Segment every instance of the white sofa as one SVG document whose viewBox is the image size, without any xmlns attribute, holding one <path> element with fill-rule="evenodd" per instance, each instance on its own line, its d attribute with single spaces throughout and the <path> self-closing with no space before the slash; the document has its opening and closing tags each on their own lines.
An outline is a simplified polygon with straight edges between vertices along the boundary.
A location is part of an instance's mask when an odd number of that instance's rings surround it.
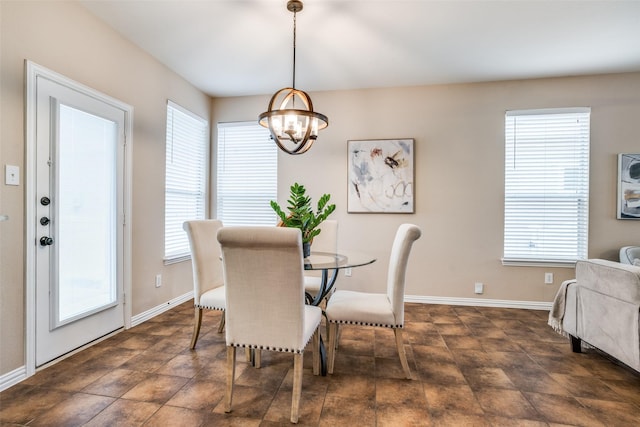
<svg viewBox="0 0 640 427">
<path fill-rule="evenodd" d="M 573 352 L 581 352 L 581 340 L 612 356 L 635 370 L 640 372 L 640 266 L 597 259 L 576 262 L 576 279 L 567 283 L 558 293 L 554 307 L 560 327 L 560 331 L 570 335 Z M 550 314 L 550 325 L 553 318 Z"/>
</svg>

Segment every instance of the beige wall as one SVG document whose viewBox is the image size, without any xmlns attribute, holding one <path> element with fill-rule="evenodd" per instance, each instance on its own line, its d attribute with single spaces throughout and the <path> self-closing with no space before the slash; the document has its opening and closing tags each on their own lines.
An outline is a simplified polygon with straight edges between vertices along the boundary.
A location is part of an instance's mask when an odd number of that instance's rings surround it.
<svg viewBox="0 0 640 427">
<path fill-rule="evenodd" d="M 79 5 L 65 2 L 0 1 L 1 54 L 0 83 L 0 163 L 21 166 L 21 185 L 16 187 L 0 184 L 0 213 L 9 215 L 11 220 L 0 224 L 0 376 L 24 365 L 24 295 L 24 192 L 24 60 L 30 60 L 133 106 L 133 217 L 131 222 L 133 234 L 132 311 L 135 316 L 192 290 L 191 266 L 188 262 L 167 266 L 163 266 L 163 228 L 166 101 L 170 99 L 204 117 L 210 117 L 210 99 L 174 73 L 96 19 Z M 156 289 L 153 282 L 157 273 L 163 274 L 163 287 Z"/>
<path fill-rule="evenodd" d="M 281 203 L 286 201 L 290 184 L 296 181 L 307 186 L 315 201 L 322 193 L 329 192 L 338 209 L 332 216 L 339 220 L 339 246 L 346 249 L 370 252 L 379 258 L 375 265 L 354 269 L 352 278 L 340 278 L 339 286 L 358 289 L 374 285 L 383 290 L 390 246 L 397 226 L 404 222 L 416 222 L 423 230 L 423 237 L 415 243 L 408 271 L 407 295 L 424 297 L 478 298 L 530 302 L 551 302 L 562 280 L 572 278 L 573 270 L 565 268 L 506 267 L 501 265 L 503 229 L 504 110 L 559 107 L 591 107 L 590 257 L 616 259 L 619 246 L 640 243 L 640 221 L 616 221 L 615 203 L 617 152 L 640 152 L 640 73 L 629 74 L 503 82 L 318 93 L 311 94 L 316 109 L 329 117 L 330 123 L 309 152 L 301 156 L 279 155 L 279 195 Z M 416 214 L 347 214 L 346 141 L 350 139 L 381 139 L 386 138 L 415 138 L 416 159 Z M 268 96 L 213 100 L 213 122 L 253 120 L 268 106 Z M 486 292 L 480 296 L 474 294 L 474 282 L 484 282 Z M 545 286 L 543 274 L 548 271 L 554 273 L 554 284 Z"/>
</svg>

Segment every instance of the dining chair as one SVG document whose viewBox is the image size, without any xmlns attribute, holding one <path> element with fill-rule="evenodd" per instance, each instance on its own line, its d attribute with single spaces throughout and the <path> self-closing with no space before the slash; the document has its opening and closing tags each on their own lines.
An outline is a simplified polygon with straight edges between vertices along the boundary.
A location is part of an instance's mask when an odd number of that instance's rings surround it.
<svg viewBox="0 0 640 427">
<path fill-rule="evenodd" d="M 338 220 L 325 220 L 320 225 L 321 232 L 313 239 L 312 246 L 312 251 L 335 253 L 337 252 L 337 248 Z M 304 282 L 305 292 L 309 293 L 311 296 L 315 296 L 320 291 L 321 281 L 320 273 L 316 271 L 305 271 Z"/>
<path fill-rule="evenodd" d="M 239 226 L 235 227 L 224 227 L 218 231 L 217 239 L 221 244 L 226 296 L 226 336 L 227 354 L 225 412 L 231 412 L 235 374 L 236 348 L 252 349 L 258 355 L 263 350 L 294 353 L 293 388 L 290 422 L 297 423 L 302 384 L 304 349 L 312 339 L 313 365 L 313 374 L 318 376 L 320 369 L 319 338 L 318 327 L 322 317 L 321 308 L 305 304 L 303 271 L 302 240 L 300 230 L 296 228 Z"/>
<path fill-rule="evenodd" d="M 404 347 L 402 329 L 404 325 L 404 304 L 405 274 L 412 245 L 421 235 L 421 230 L 418 226 L 411 224 L 401 224 L 397 230 L 391 250 L 387 279 L 387 293 L 372 293 L 344 290 L 338 290 L 330 297 L 325 310 L 326 316 L 329 323 L 329 349 L 328 372 L 333 374 L 339 326 L 344 324 L 361 325 L 390 328 L 394 331 L 397 349 L 403 370 L 407 379 L 411 379 L 411 372 L 408 364 Z"/>
<path fill-rule="evenodd" d="M 190 348 L 194 350 L 199 335 L 202 321 L 203 309 L 223 311 L 218 328 L 219 334 L 224 330 L 225 322 L 225 293 L 223 277 L 220 246 L 216 238 L 218 230 L 222 228 L 222 221 L 215 219 L 185 221 L 182 226 L 188 235 L 191 255 L 193 274 L 195 316 L 193 333 Z"/>
</svg>

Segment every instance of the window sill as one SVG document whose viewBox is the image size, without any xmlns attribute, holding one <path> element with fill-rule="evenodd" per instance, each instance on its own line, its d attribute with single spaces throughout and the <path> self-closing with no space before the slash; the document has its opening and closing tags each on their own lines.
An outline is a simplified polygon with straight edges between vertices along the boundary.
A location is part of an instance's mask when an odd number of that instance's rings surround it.
<svg viewBox="0 0 640 427">
<path fill-rule="evenodd" d="M 540 267 L 563 268 L 574 268 L 576 261 L 558 260 L 539 260 L 517 259 L 512 259 L 502 258 L 501 261 L 503 266 L 528 267 Z"/>
<path fill-rule="evenodd" d="M 163 262 L 164 266 L 169 265 L 191 260 L 191 256 L 189 255 L 182 255 L 184 256 L 180 256 L 172 258 L 164 259 Z"/>
</svg>

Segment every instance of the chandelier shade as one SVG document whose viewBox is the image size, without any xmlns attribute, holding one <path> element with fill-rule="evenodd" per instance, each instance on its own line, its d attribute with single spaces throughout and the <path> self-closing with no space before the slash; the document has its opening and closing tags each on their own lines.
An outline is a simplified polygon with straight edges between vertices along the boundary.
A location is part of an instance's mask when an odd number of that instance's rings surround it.
<svg viewBox="0 0 640 427">
<path fill-rule="evenodd" d="M 302 2 L 298 0 L 288 0 L 287 9 L 293 13 L 293 82 L 292 87 L 282 88 L 272 96 L 267 111 L 259 115 L 259 124 L 269 129 L 271 137 L 280 149 L 292 155 L 304 153 L 310 149 L 318 135 L 318 131 L 328 127 L 328 117 L 313 110 L 313 104 L 309 95 L 305 92 L 295 88 L 296 40 L 296 13 L 303 8 Z M 296 108 L 296 98 L 298 102 Z"/>
</svg>

